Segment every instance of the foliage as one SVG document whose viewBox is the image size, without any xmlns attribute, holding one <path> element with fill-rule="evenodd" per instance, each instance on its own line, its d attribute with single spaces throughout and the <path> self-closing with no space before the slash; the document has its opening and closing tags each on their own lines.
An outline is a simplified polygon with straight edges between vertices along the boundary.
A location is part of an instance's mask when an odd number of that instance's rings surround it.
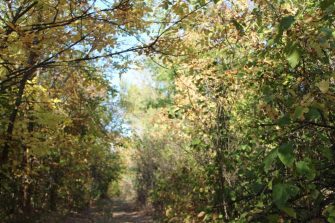
<svg viewBox="0 0 335 223">
<path fill-rule="evenodd" d="M 175 222 L 334 222 L 335 183 L 334 160 L 335 151 L 334 122 L 335 86 L 334 55 L 335 43 L 334 18 L 335 8 L 333 0 L 253 0 L 216 1 L 192 0 L 133 1 L 129 0 L 107 1 L 77 1 L 71 0 L 23 1 L 0 2 L 0 126 L 1 170 L 0 200 L 0 217 L 6 221 L 33 221 L 29 217 L 45 211 L 79 210 L 96 198 L 106 196 L 111 183 L 118 179 L 122 163 L 115 147 L 127 146 L 135 150 L 138 200 L 151 204 L 162 221 Z M 125 72 L 134 55 L 130 52 L 138 52 L 147 61 L 142 65 L 154 74 L 147 85 L 122 87 L 119 96 L 122 109 L 115 104 L 117 91 L 111 86 L 105 68 L 117 69 L 121 73 Z M 123 109 L 132 131 L 122 135 L 120 119 L 116 114 Z"/>
<path fill-rule="evenodd" d="M 147 133 L 152 127 L 144 129 L 143 136 L 133 146 L 141 151 L 143 147 L 150 151 L 143 154 L 143 160 L 161 158 L 172 152 L 187 151 L 187 155 L 178 157 L 182 162 L 169 161 L 169 166 L 177 169 L 166 172 L 157 167 L 151 169 L 155 184 L 150 188 L 152 203 L 168 222 L 299 222 L 332 221 L 332 208 L 334 204 L 334 79 L 334 1 L 256 1 L 219 1 L 195 12 L 178 26 L 173 27 L 159 42 L 157 48 L 164 53 L 154 60 L 162 65 L 156 68 L 154 73 L 162 74 L 167 70 L 174 73 L 172 81 L 172 104 L 165 105 L 165 109 L 156 110 L 160 115 L 154 113 L 155 123 L 148 126 L 158 126 L 159 132 Z M 175 122 L 181 123 L 174 132 L 186 139 L 186 143 L 176 148 L 171 148 L 175 140 L 167 141 L 172 131 L 165 132 L 164 127 L 168 122 L 159 117 L 165 113 Z M 154 143 L 162 131 L 164 135 L 163 147 Z M 186 7 L 193 8 L 195 3 L 189 3 Z M 139 169 L 139 173 L 144 174 L 145 170 Z M 156 155 L 156 150 L 164 152 Z M 157 124 L 164 120 L 163 124 Z"/>
<path fill-rule="evenodd" d="M 56 211 L 60 213 L 82 209 L 98 198 L 106 195 L 110 182 L 117 180 L 121 169 L 119 154 L 110 148 L 119 146 L 121 139 L 120 126 L 114 126 L 119 120 L 114 98 L 116 91 L 106 76 L 105 64 L 113 58 L 113 67 L 123 70 L 129 61 L 125 59 L 117 63 L 117 56 L 121 57 L 124 53 L 147 48 L 143 45 L 126 48 L 121 47 L 122 39 L 116 36 L 127 34 L 131 36 L 146 29 L 141 19 L 146 11 L 144 2 L 136 1 L 65 1 L 61 0 L 39 1 L 1 1 L 0 6 L 0 95 L 0 150 L 1 154 L 0 163 L 0 219 L 5 222 L 33 222 L 38 220 L 33 217 L 47 211 Z M 106 59 L 97 63 L 98 58 Z"/>
</svg>

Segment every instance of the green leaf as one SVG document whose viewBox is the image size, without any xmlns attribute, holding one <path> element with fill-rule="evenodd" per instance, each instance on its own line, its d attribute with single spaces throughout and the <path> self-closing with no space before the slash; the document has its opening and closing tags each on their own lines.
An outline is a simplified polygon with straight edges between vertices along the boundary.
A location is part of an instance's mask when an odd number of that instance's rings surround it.
<svg viewBox="0 0 335 223">
<path fill-rule="evenodd" d="M 335 223 L 335 207 L 334 205 L 330 205 L 323 211 L 323 215 L 327 217 L 327 221 L 330 223 Z"/>
<path fill-rule="evenodd" d="M 326 147 L 322 149 L 321 150 L 321 155 L 330 161 L 331 160 L 333 159 L 333 153 L 331 149 Z"/>
<path fill-rule="evenodd" d="M 200 139 L 196 138 L 197 139 L 193 139 L 191 142 L 191 146 L 196 146 L 201 144 L 202 142 Z"/>
<path fill-rule="evenodd" d="M 278 156 L 282 163 L 287 167 L 291 167 L 293 164 L 295 157 L 294 158 L 293 148 L 292 144 L 288 143 L 281 145 L 278 150 Z"/>
<path fill-rule="evenodd" d="M 283 208 L 279 208 L 283 211 L 289 216 L 293 218 L 296 218 L 296 213 L 294 209 L 290 207 L 281 207 Z"/>
<path fill-rule="evenodd" d="M 289 43 L 287 47 L 286 46 L 287 55 L 286 57 L 290 66 L 293 68 L 294 68 L 299 64 L 301 57 L 301 51 L 298 45 L 299 44 L 293 43 Z"/>
<path fill-rule="evenodd" d="M 278 156 L 277 149 L 272 150 L 269 154 L 268 154 L 264 160 L 264 168 L 265 172 L 268 172 L 270 169 L 272 164 L 277 157 Z"/>
<path fill-rule="evenodd" d="M 281 20 L 279 25 L 280 29 L 281 32 L 286 30 L 290 28 L 290 27 L 295 21 L 295 17 L 293 16 L 285 16 L 287 17 L 283 17 Z"/>
<path fill-rule="evenodd" d="M 280 183 L 275 185 L 274 185 L 272 193 L 273 202 L 274 202 L 279 209 L 284 208 L 288 200 L 295 196 L 299 193 L 299 188 L 291 184 L 286 184 Z"/>
<path fill-rule="evenodd" d="M 289 29 L 291 25 L 295 22 L 295 17 L 293 16 L 285 16 L 287 17 L 283 17 L 280 22 L 280 27 L 284 30 L 285 30 Z"/>
<path fill-rule="evenodd" d="M 315 178 L 316 174 L 316 172 L 310 161 L 306 160 L 308 161 L 300 161 L 296 163 L 297 172 L 302 176 L 304 176 L 309 180 L 313 180 Z"/>
<path fill-rule="evenodd" d="M 321 117 L 321 115 L 318 109 L 311 107 L 310 109 L 309 107 L 309 111 L 306 115 L 306 118 L 310 120 L 319 120 Z"/>
<path fill-rule="evenodd" d="M 307 113 L 308 113 L 309 109 L 305 107 L 299 106 L 298 105 L 295 109 L 293 116 L 294 119 L 302 119 L 304 118 L 304 114 Z"/>
<path fill-rule="evenodd" d="M 294 68 L 299 64 L 300 58 L 300 52 L 296 49 L 295 49 L 288 55 L 287 59 L 291 67 Z"/>
<path fill-rule="evenodd" d="M 280 125 L 281 126 L 290 124 L 290 120 L 289 116 L 286 115 L 282 117 L 278 120 L 278 125 Z"/>
<path fill-rule="evenodd" d="M 251 187 L 252 191 L 256 194 L 258 194 L 264 187 L 264 185 L 259 182 L 256 182 L 252 184 Z"/>
</svg>

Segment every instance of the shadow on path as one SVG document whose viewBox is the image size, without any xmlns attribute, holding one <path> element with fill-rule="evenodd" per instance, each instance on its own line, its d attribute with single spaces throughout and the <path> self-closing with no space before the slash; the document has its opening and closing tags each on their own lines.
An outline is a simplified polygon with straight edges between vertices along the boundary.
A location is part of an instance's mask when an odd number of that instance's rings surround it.
<svg viewBox="0 0 335 223">
<path fill-rule="evenodd" d="M 126 201 L 119 199 L 112 200 L 108 199 L 103 199 L 105 200 L 101 200 L 94 205 L 83 212 L 75 215 L 68 216 L 62 223 L 153 223 L 151 216 L 143 210 L 139 210 L 134 203 Z"/>
</svg>

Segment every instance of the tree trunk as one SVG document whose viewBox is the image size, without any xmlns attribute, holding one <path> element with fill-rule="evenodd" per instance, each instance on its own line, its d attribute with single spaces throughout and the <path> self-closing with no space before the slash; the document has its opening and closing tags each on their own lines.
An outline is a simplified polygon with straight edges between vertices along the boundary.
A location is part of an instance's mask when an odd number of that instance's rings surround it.
<svg viewBox="0 0 335 223">
<path fill-rule="evenodd" d="M 19 87 L 17 95 L 12 112 L 11 113 L 9 118 L 9 122 L 7 127 L 5 141 L 2 152 L 1 163 L 2 166 L 8 162 L 9 153 L 9 149 L 12 143 L 15 123 L 19 109 L 20 105 L 22 104 L 22 100 L 26 84 L 28 79 L 32 74 L 32 72 L 27 72 L 23 77 L 19 84 Z"/>
<path fill-rule="evenodd" d="M 225 112 L 222 106 L 218 105 L 217 117 L 216 124 L 216 139 L 214 143 L 216 154 L 215 160 L 217 168 L 217 185 L 219 185 L 219 187 L 216 192 L 219 202 L 219 208 L 220 212 L 224 217 L 225 221 L 229 221 L 229 203 L 227 198 L 226 198 L 224 190 L 226 185 L 224 175 L 224 151 L 229 149 L 228 140 L 228 132 L 226 116 Z"/>
<path fill-rule="evenodd" d="M 20 201 L 21 199 L 21 205 L 20 205 L 24 214 L 29 216 L 31 212 L 32 209 L 31 204 L 31 193 L 29 180 L 30 176 L 30 168 L 28 164 L 29 162 L 29 145 L 25 144 L 23 144 L 23 153 L 21 165 L 22 171 L 22 179 L 21 192 L 21 196 Z M 28 129 L 28 137 L 33 137 L 34 122 L 33 118 L 29 113 L 28 115 L 29 121 L 27 131 Z M 33 111 L 33 110 L 32 106 L 29 106 L 28 113 Z"/>
</svg>

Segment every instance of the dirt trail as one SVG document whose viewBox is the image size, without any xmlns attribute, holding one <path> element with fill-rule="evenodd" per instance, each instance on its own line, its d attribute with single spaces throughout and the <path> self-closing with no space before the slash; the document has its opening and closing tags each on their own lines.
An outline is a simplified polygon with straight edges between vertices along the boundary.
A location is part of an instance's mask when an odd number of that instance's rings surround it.
<svg viewBox="0 0 335 223">
<path fill-rule="evenodd" d="M 143 210 L 138 210 L 134 204 L 129 202 L 127 202 L 120 200 L 114 200 L 112 209 L 113 211 L 113 221 L 111 222 L 120 223 L 152 223 L 153 221 L 151 217 Z"/>
<path fill-rule="evenodd" d="M 133 202 L 126 201 L 119 199 L 112 200 L 107 199 L 99 201 L 99 202 L 80 214 L 69 216 L 62 222 L 67 223 L 153 223 L 151 216 L 143 210 L 139 210 Z"/>
</svg>

